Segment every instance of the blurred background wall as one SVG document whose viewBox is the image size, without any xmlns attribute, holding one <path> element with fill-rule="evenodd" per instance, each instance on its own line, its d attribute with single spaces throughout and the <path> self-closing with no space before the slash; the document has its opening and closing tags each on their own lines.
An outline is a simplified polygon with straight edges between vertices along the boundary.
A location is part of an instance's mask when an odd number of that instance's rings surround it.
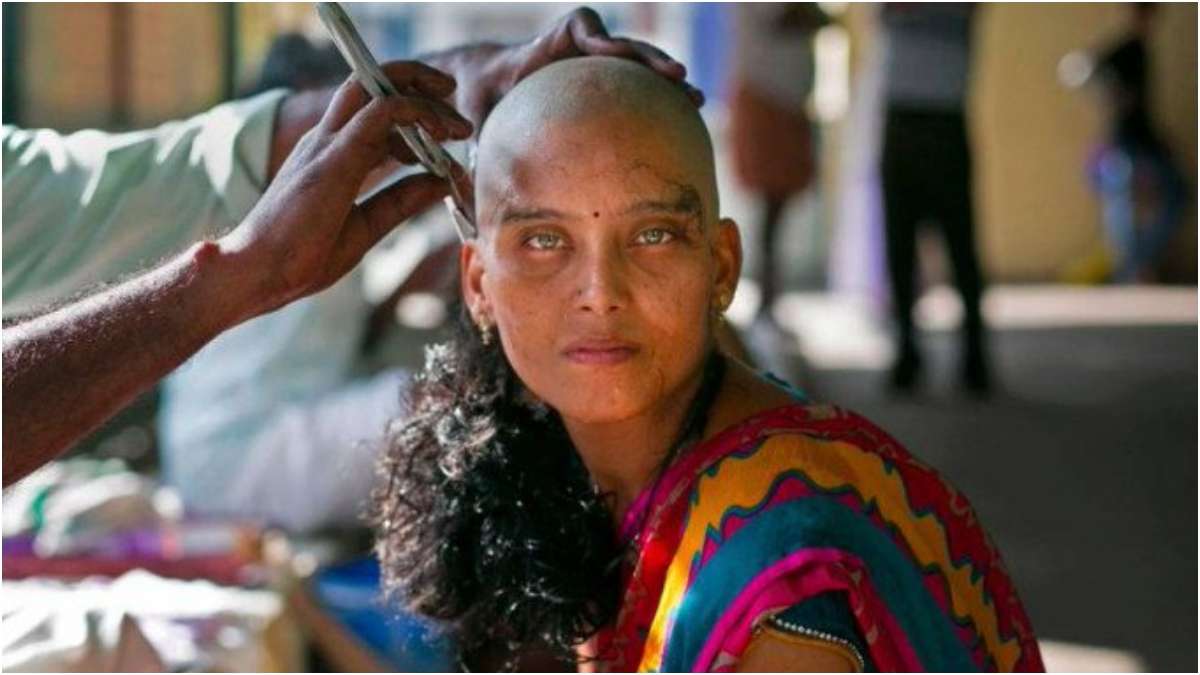
<svg viewBox="0 0 1200 675">
<path fill-rule="evenodd" d="M 980 208 L 981 256 L 997 280 L 1050 280 L 1082 250 L 1098 244 L 1100 213 L 1080 168 L 1101 131 L 1101 120 L 1085 95 L 1064 88 L 1057 78 L 1057 65 L 1067 51 L 1114 41 L 1128 23 L 1129 8 L 1120 4 L 1014 4 L 989 5 L 981 18 L 972 109 L 977 157 L 977 203 Z M 1196 50 L 1196 5 L 1167 3 L 1158 10 L 1151 39 L 1153 113 L 1170 145 L 1194 181 L 1196 162 L 1197 69 Z M 1194 209 L 1180 232 L 1172 271 L 1181 279 L 1196 279 L 1196 222 Z"/>
</svg>

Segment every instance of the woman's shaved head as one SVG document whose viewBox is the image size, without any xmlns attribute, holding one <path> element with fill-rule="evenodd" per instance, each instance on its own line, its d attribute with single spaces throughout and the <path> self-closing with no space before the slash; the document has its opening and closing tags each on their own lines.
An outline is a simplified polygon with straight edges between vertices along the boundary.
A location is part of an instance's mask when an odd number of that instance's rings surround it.
<svg viewBox="0 0 1200 675">
<path fill-rule="evenodd" d="M 483 224 L 496 216 L 499 204 L 533 174 L 562 176 L 562 168 L 593 156 L 613 160 L 606 168 L 624 172 L 655 173 L 659 179 L 677 183 L 682 197 L 689 195 L 703 207 L 703 219 L 708 223 L 716 217 L 718 206 L 712 144 L 704 122 L 687 94 L 675 83 L 632 61 L 610 57 L 597 56 L 569 59 L 550 64 L 521 81 L 496 106 L 481 129 L 476 165 L 477 209 Z"/>
<path fill-rule="evenodd" d="M 527 388 L 561 414 L 568 425 L 628 420 L 688 401 L 711 345 L 711 322 L 732 296 L 740 270 L 740 246 L 735 223 L 719 219 L 712 144 L 695 106 L 678 85 L 633 62 L 607 57 L 583 57 L 556 62 L 526 78 L 505 96 L 482 127 L 475 170 L 476 210 L 480 236 L 462 247 L 463 293 L 474 320 L 496 328 L 507 358 Z"/>
</svg>

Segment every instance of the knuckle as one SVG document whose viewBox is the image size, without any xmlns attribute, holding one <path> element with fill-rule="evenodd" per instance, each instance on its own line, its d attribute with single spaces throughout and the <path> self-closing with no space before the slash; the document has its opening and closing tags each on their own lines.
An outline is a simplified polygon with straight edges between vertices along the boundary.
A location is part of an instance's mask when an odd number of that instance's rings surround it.
<svg viewBox="0 0 1200 675">
<path fill-rule="evenodd" d="M 407 96 L 397 96 L 389 101 L 389 111 L 390 115 L 407 121 L 419 113 L 418 100 Z"/>
<path fill-rule="evenodd" d="M 582 19 L 586 21 L 596 21 L 600 18 L 598 13 L 593 8 L 586 6 L 579 6 L 570 13 L 570 17 Z"/>
</svg>

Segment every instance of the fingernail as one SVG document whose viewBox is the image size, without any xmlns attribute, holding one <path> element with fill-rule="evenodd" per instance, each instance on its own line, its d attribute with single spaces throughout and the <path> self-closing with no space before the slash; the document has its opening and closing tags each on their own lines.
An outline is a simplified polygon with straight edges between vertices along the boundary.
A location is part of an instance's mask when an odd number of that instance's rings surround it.
<svg viewBox="0 0 1200 675">
<path fill-rule="evenodd" d="M 469 132 L 471 129 L 469 121 L 454 109 L 448 107 L 441 112 L 440 116 L 440 120 L 449 127 L 448 129 L 458 132 Z"/>
</svg>

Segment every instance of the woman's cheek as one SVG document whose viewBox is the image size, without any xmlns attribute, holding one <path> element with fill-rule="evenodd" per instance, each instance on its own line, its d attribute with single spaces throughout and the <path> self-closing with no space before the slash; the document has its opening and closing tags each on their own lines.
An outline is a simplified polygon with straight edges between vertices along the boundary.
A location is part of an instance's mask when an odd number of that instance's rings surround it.
<svg viewBox="0 0 1200 675">
<path fill-rule="evenodd" d="M 536 284 L 522 283 L 510 283 L 499 289 L 496 298 L 497 319 L 506 335 L 508 346 L 512 351 L 509 359 L 527 363 L 541 355 L 553 352 L 554 337 L 557 327 L 554 319 L 555 313 L 546 301 L 545 289 Z"/>
<path fill-rule="evenodd" d="M 493 298 L 493 304 L 499 313 L 515 315 L 526 315 L 536 311 L 539 305 L 532 302 L 540 297 L 544 302 L 547 290 L 547 280 L 543 274 L 538 274 L 528 265 L 524 265 L 510 256 L 496 261 L 489 275 L 489 296 Z"/>
<path fill-rule="evenodd" d="M 662 270 L 646 275 L 636 286 L 647 302 L 649 315 L 669 322 L 690 331 L 694 332 L 698 320 L 706 320 L 710 292 L 703 280 L 707 279 L 708 272 L 703 267 L 690 265 L 677 268 L 672 274 L 664 274 Z"/>
<path fill-rule="evenodd" d="M 531 390 L 534 395 L 556 407 L 562 404 L 564 392 L 560 390 L 562 382 L 557 370 L 555 343 L 550 335 L 554 329 L 553 324 L 546 324 L 546 317 L 536 313 L 516 313 L 511 316 L 510 330 L 502 339 L 506 356 L 522 383 Z"/>
</svg>

